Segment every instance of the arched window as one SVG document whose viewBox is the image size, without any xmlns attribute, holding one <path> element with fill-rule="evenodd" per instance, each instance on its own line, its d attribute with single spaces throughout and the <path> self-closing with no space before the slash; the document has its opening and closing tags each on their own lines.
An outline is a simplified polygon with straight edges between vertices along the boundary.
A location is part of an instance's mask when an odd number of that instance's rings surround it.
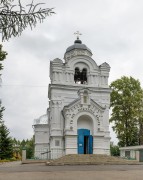
<svg viewBox="0 0 143 180">
<path fill-rule="evenodd" d="M 76 67 L 75 70 L 74 79 L 75 83 L 81 82 L 80 81 L 80 71 L 78 67 Z"/>
<path fill-rule="evenodd" d="M 75 83 L 80 84 L 86 84 L 87 82 L 87 69 L 86 68 L 82 68 L 84 69 L 80 72 L 79 68 L 77 67 L 75 68 L 75 72 L 74 79 Z"/>
<path fill-rule="evenodd" d="M 86 84 L 87 82 L 87 71 L 84 67 L 81 73 L 81 84 Z"/>
</svg>

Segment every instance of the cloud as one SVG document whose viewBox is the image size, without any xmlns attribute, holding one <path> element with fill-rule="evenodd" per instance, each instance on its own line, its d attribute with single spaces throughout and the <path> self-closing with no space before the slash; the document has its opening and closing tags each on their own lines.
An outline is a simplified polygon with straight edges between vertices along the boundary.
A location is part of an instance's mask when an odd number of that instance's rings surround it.
<svg viewBox="0 0 143 180">
<path fill-rule="evenodd" d="M 109 81 L 110 82 L 124 75 L 132 76 L 138 79 L 143 83 L 142 77 L 143 55 L 142 51 L 143 41 L 143 20 L 142 22 L 143 12 L 142 10 L 143 4 L 142 0 L 126 0 L 122 1 L 118 0 L 93 0 L 89 1 L 85 0 L 72 1 L 68 0 L 56 1 L 58 0 L 48 0 L 44 6 L 55 7 L 56 14 L 47 18 L 43 24 L 38 24 L 36 28 L 31 31 L 29 28 L 23 32 L 22 37 L 13 38 L 8 42 L 4 42 L 4 50 L 8 51 L 8 56 L 4 63 L 4 68 L 2 77 L 3 81 L 2 94 L 2 98 L 3 104 L 6 108 L 4 115 L 4 119 L 11 132 L 11 135 L 19 139 L 27 138 L 31 138 L 33 132 L 32 128 L 33 120 L 43 114 L 44 114 L 48 106 L 48 83 L 50 82 L 49 75 L 49 66 L 50 60 L 57 58 L 63 59 L 66 48 L 73 44 L 75 38 L 73 34 L 78 30 L 83 34 L 81 37 L 82 42 L 88 46 L 93 53 L 93 58 L 97 63 L 99 65 L 104 62 L 110 63 L 111 71 Z M 36 0 L 36 2 L 44 2 L 41 0 Z"/>
</svg>

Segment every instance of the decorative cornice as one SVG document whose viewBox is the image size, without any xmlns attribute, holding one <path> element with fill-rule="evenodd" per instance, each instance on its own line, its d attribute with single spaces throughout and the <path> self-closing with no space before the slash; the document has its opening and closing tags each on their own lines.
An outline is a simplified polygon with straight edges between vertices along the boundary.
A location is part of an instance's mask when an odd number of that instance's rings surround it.
<svg viewBox="0 0 143 180">
<path fill-rule="evenodd" d="M 64 58 L 66 62 L 68 61 L 72 58 L 78 56 L 87 56 L 91 57 L 92 55 L 92 53 L 87 50 L 83 50 L 85 49 L 81 50 L 83 49 L 75 49 L 69 52 L 65 53 Z"/>
<path fill-rule="evenodd" d="M 92 87 L 91 85 L 82 84 L 78 85 L 79 84 L 70 85 L 66 84 L 68 85 L 62 84 L 49 84 L 49 89 L 56 88 L 54 89 L 59 89 L 64 90 L 62 89 L 66 90 L 64 89 L 68 90 L 72 90 L 77 91 L 82 88 L 87 88 L 91 91 L 96 92 L 100 92 L 101 93 L 102 92 L 111 93 L 111 89 L 106 87 L 94 87 L 96 86 Z"/>
</svg>

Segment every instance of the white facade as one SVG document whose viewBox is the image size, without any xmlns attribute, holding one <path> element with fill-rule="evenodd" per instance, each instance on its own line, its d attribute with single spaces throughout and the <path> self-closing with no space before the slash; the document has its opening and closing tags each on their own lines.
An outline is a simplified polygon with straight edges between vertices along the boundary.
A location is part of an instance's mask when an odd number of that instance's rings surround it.
<svg viewBox="0 0 143 180">
<path fill-rule="evenodd" d="M 108 79 L 109 75 L 110 67 L 106 62 L 98 66 L 95 61 L 91 58 L 92 54 L 91 50 L 84 45 L 78 38 L 71 47 L 67 48 L 66 52 L 64 56 L 64 62 L 60 59 L 57 58 L 50 62 L 50 74 L 51 84 L 49 84 L 48 96 L 49 100 L 49 108 L 47 113 L 48 119 L 47 123 L 39 124 L 41 125 L 35 123 L 34 127 L 35 131 L 35 148 L 39 148 L 47 145 L 49 151 L 51 151 L 51 157 L 55 158 L 53 153 L 58 152 L 58 156 L 62 156 L 63 154 L 110 154 L 110 144 L 109 121 L 110 90 L 108 84 Z M 47 132 L 45 134 L 42 132 Z"/>
</svg>

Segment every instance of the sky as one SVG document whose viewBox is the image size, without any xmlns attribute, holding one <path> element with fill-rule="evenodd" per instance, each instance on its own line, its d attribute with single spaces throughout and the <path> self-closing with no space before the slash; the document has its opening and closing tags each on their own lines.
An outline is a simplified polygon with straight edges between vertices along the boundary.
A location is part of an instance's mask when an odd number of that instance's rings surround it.
<svg viewBox="0 0 143 180">
<path fill-rule="evenodd" d="M 109 79 L 109 83 L 123 76 L 131 76 L 140 81 L 143 88 L 143 69 L 142 71 L 143 63 L 143 0 L 71 0 L 35 0 L 35 2 L 43 2 L 47 3 L 41 7 L 44 7 L 54 8 L 55 14 L 47 18 L 42 24 L 38 24 L 32 31 L 28 28 L 24 31 L 20 37 L 12 38 L 7 42 L 3 42 L 3 50 L 7 51 L 8 53 L 7 59 L 3 62 L 4 68 L 2 72 L 2 85 L 1 89 L 2 105 L 6 108 L 3 119 L 10 131 L 10 135 L 20 140 L 24 139 L 31 138 L 33 134 L 33 120 L 46 113 L 46 110 L 48 106 L 48 85 L 50 81 L 49 76 L 49 65 L 50 61 L 56 58 L 63 59 L 66 49 L 73 44 L 75 39 L 74 32 L 79 31 L 82 33 L 81 39 L 84 45 L 85 43 L 89 49 L 90 48 L 93 54 L 92 58 L 95 60 L 98 65 L 106 62 L 111 66 L 111 70 Z M 117 142 L 116 136 L 110 127 L 112 141 Z M 25 0 L 25 2 L 29 3 L 29 0 Z"/>
</svg>

